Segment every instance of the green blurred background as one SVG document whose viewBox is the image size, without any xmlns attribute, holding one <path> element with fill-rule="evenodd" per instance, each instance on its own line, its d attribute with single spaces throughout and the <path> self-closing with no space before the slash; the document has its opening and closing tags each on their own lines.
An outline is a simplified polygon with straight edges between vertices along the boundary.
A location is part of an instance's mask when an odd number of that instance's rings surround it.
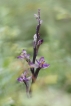
<svg viewBox="0 0 71 106">
<path fill-rule="evenodd" d="M 71 0 L 0 0 L 0 106 L 71 106 L 71 56 Z M 21 75 L 22 71 L 26 68 L 26 64 L 24 61 L 24 64 L 19 60 L 16 58 L 20 53 L 22 49 L 26 49 L 28 53 L 32 56 L 33 51 L 32 47 L 33 35 L 35 34 L 36 28 L 37 23 L 35 17 L 34 19 L 34 14 L 37 13 L 38 8 L 42 9 L 41 10 L 41 18 L 43 21 L 40 31 L 41 36 L 44 40 L 44 42 L 41 46 L 39 50 L 38 57 L 43 56 L 45 57 L 46 61 L 50 64 L 50 68 L 43 70 L 43 68 L 40 72 L 37 80 L 33 87 L 34 90 L 33 97 L 29 99 L 27 99 L 25 91 L 25 87 L 24 84 L 20 83 L 17 82 L 17 78 Z"/>
</svg>

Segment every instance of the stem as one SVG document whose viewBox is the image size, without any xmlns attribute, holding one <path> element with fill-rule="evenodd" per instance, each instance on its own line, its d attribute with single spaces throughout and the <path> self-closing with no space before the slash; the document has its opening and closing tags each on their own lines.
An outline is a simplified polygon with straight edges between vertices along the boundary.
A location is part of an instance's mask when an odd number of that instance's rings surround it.
<svg viewBox="0 0 71 106">
<path fill-rule="evenodd" d="M 25 83 L 26 87 L 26 93 L 28 90 L 28 86 L 26 82 L 27 81 L 22 81 Z"/>
<path fill-rule="evenodd" d="M 38 50 L 37 52 L 37 45 L 40 35 L 39 37 L 40 24 L 40 9 L 38 9 L 38 24 L 36 28 L 36 32 L 37 38 L 36 45 L 33 51 L 33 64 L 35 64 L 35 62 Z M 34 82 L 35 84 L 35 81 L 38 75 L 40 68 L 37 68 L 34 74 L 34 68 L 31 69 L 32 75 L 32 82 L 31 87 L 29 91 L 30 94 L 32 94 L 32 86 Z"/>
<path fill-rule="evenodd" d="M 32 82 L 31 87 L 29 91 L 29 92 L 32 97 L 32 86 L 35 82 L 37 78 L 39 72 L 41 68 L 37 68 L 36 71 L 32 77 Z"/>
<path fill-rule="evenodd" d="M 34 72 L 33 68 L 30 68 L 31 73 L 34 74 Z M 30 64 L 31 63 L 30 58 L 28 61 L 26 58 L 26 61 Z"/>
<path fill-rule="evenodd" d="M 37 68 L 34 74 L 34 76 L 36 79 L 41 68 Z"/>
<path fill-rule="evenodd" d="M 32 85 L 35 83 L 33 79 L 31 85 L 29 92 L 30 96 L 32 96 Z"/>
<path fill-rule="evenodd" d="M 35 46 L 34 51 L 33 55 L 34 53 L 33 58 L 33 63 L 35 63 L 36 55 L 36 47 Z"/>
<path fill-rule="evenodd" d="M 36 28 L 37 42 L 38 42 L 39 38 L 39 34 L 40 24 L 40 9 L 38 9 L 38 24 Z"/>
<path fill-rule="evenodd" d="M 38 9 L 38 24 L 36 28 L 36 32 L 37 38 L 36 45 L 34 49 L 33 58 L 33 63 L 35 63 L 35 61 L 37 53 L 36 54 L 37 50 L 37 44 L 39 39 L 39 35 L 40 23 L 40 9 Z M 34 72 L 34 69 L 33 70 Z"/>
<path fill-rule="evenodd" d="M 30 97 L 29 88 L 28 83 L 26 81 L 22 81 L 25 83 L 26 87 L 26 92 L 28 99 Z"/>
<path fill-rule="evenodd" d="M 40 9 L 38 9 L 38 16 L 39 20 L 38 18 L 38 24 L 36 29 L 36 33 L 37 37 L 36 45 L 33 51 L 33 63 L 35 63 L 35 61 L 37 54 L 37 44 L 39 39 L 39 35 L 40 23 Z M 34 67 L 31 71 L 34 75 Z"/>
</svg>

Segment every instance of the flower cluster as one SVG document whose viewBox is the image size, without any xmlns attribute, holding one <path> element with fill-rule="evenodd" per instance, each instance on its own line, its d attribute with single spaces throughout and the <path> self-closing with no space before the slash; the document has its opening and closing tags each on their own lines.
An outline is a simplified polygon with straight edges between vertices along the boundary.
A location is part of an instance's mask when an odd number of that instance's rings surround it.
<svg viewBox="0 0 71 106">
<path fill-rule="evenodd" d="M 50 66 L 47 62 L 46 64 L 44 57 L 40 57 L 39 59 L 35 59 L 37 58 L 38 51 L 40 46 L 43 42 L 43 39 L 40 38 L 39 30 L 40 28 L 41 23 L 42 25 L 42 20 L 40 20 L 40 9 L 38 9 L 38 14 L 34 14 L 35 17 L 38 22 L 38 24 L 36 28 L 36 34 L 34 34 L 33 39 L 33 60 L 30 59 L 30 55 L 28 54 L 27 54 L 26 50 L 21 51 L 23 52 L 17 57 L 20 59 L 25 59 L 30 67 L 31 75 L 32 76 L 27 77 L 27 71 L 26 71 L 23 73 L 21 75 L 18 79 L 19 82 L 24 82 L 27 88 L 27 82 L 31 80 L 32 80 L 32 83 L 34 83 L 37 77 L 40 70 L 40 69 L 44 69 L 49 67 Z M 30 92 L 30 91 L 31 90 L 27 91 Z"/>
</svg>

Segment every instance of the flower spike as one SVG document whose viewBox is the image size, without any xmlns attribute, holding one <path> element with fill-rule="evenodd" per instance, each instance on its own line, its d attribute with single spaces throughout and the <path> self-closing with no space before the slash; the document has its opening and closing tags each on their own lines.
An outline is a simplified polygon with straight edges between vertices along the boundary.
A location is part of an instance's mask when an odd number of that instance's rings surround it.
<svg viewBox="0 0 71 106">
<path fill-rule="evenodd" d="M 26 87 L 26 92 L 30 94 L 32 91 L 31 87 L 30 86 L 29 85 L 29 81 L 31 82 L 31 85 L 32 87 L 33 82 L 34 84 L 36 80 L 39 73 L 40 69 L 44 69 L 49 67 L 51 65 L 47 63 L 46 64 L 44 57 L 41 57 L 37 60 L 36 58 L 38 54 L 38 51 L 40 46 L 43 42 L 43 40 L 40 36 L 39 29 L 40 31 L 40 27 L 42 23 L 42 21 L 40 17 L 40 9 L 38 9 L 38 13 L 33 15 L 35 16 L 35 17 L 38 23 L 36 27 L 36 32 L 33 37 L 33 58 L 34 59 L 30 60 L 30 56 L 31 55 L 27 54 L 26 50 L 23 49 L 22 52 L 18 57 L 20 59 L 24 59 L 28 62 L 29 68 L 31 72 L 32 75 L 28 77 L 27 76 L 27 71 L 26 71 L 23 73 L 21 75 L 17 80 L 20 82 L 24 82 Z M 32 78 L 32 82 L 29 80 L 31 80 Z"/>
</svg>

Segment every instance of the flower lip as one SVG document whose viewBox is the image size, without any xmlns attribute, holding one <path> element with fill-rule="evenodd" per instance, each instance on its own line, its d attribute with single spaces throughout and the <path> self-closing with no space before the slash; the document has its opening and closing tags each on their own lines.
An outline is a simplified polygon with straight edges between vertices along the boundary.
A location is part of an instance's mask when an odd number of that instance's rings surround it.
<svg viewBox="0 0 71 106">
<path fill-rule="evenodd" d="M 47 68 L 51 65 L 50 64 L 44 63 L 43 66 L 43 68 Z"/>
</svg>

